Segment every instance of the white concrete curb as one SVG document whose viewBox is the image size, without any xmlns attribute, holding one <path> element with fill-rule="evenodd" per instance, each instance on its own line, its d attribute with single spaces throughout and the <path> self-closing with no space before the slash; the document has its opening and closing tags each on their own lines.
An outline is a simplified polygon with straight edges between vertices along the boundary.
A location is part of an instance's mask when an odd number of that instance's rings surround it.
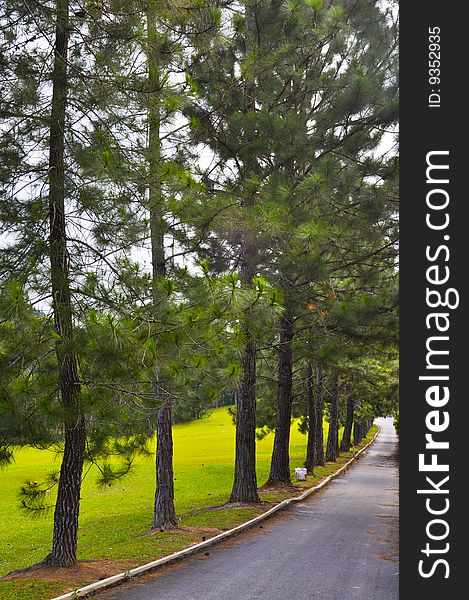
<svg viewBox="0 0 469 600">
<path fill-rule="evenodd" d="M 135 577 L 151 571 L 168 564 L 176 562 L 186 557 L 199 552 L 204 549 L 244 531 L 267 519 L 272 515 L 288 508 L 292 503 L 300 502 L 322 488 L 333 479 L 345 471 L 375 440 L 380 430 L 378 425 L 378 430 L 370 442 L 359 451 L 345 464 L 314 487 L 308 489 L 298 497 L 286 499 L 260 515 L 236 527 L 195 545 L 162 558 L 96 582 L 54 598 L 50 600 L 73 600 L 77 598 L 84 598 L 104 589 L 112 587 L 120 583 L 128 581 Z"/>
</svg>

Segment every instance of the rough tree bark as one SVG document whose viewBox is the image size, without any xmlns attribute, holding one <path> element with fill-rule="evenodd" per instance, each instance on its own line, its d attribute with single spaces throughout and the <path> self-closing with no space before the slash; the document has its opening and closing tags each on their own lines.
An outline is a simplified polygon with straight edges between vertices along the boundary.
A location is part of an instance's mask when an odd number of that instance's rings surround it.
<svg viewBox="0 0 469 600">
<path fill-rule="evenodd" d="M 353 396 L 349 393 L 347 400 L 346 418 L 340 447 L 340 451 L 344 452 L 348 452 L 350 450 L 351 444 L 352 429 L 354 418 L 354 401 Z"/>
<path fill-rule="evenodd" d="M 315 437 L 317 430 L 317 400 L 314 388 L 314 370 L 312 361 L 310 360 L 307 365 L 307 402 L 308 424 L 308 433 L 305 466 L 309 474 L 314 474 L 314 468 L 316 460 L 316 448 Z"/>
<path fill-rule="evenodd" d="M 324 437 L 323 426 L 324 410 L 323 381 L 321 364 L 318 361 L 315 371 L 316 408 L 316 429 L 315 434 L 316 466 L 325 466 L 324 445 Z"/>
<path fill-rule="evenodd" d="M 160 301 L 156 285 L 159 279 L 166 276 L 166 267 L 164 241 L 166 226 L 165 222 L 160 171 L 161 153 L 160 124 L 161 120 L 160 99 L 160 87 L 161 89 L 157 26 L 157 1 L 147 0 L 147 37 L 148 49 L 147 53 L 149 94 L 148 95 L 148 138 L 147 157 L 149 169 L 149 186 L 148 195 L 150 218 L 150 230 L 153 284 L 153 303 L 155 311 Z M 160 380 L 161 368 L 157 364 L 155 380 L 155 395 L 160 405 L 156 420 L 156 436 L 157 440 L 156 457 L 156 487 L 154 501 L 153 528 L 163 530 L 177 526 L 177 520 L 174 502 L 173 448 L 172 429 L 172 397 L 168 387 L 168 382 Z"/>
<path fill-rule="evenodd" d="M 244 373 L 238 396 L 236 423 L 236 449 L 234 482 L 229 502 L 260 502 L 259 496 L 257 492 L 256 459 L 255 453 L 256 393 L 256 353 L 254 340 L 248 338 L 243 359 L 243 369 Z"/>
<path fill-rule="evenodd" d="M 326 461 L 336 462 L 338 455 L 338 436 L 339 414 L 339 378 L 336 374 L 334 377 L 332 395 L 330 405 L 330 418 L 326 452 Z"/>
<path fill-rule="evenodd" d="M 252 333 L 250 323 L 250 316 L 245 314 L 242 325 L 246 341 L 242 360 L 243 374 L 237 397 L 235 468 L 233 485 L 230 497 L 230 503 L 240 502 L 254 503 L 261 502 L 257 490 L 256 457 L 256 359 L 257 345 Z M 243 239 L 240 260 L 240 278 L 242 286 L 249 287 L 255 274 L 256 260 L 255 237 L 253 232 L 246 228 L 242 235 Z M 257 44 L 256 11 L 255 6 L 246 6 L 245 12 L 246 44 L 246 54 Z M 244 93 L 244 112 L 255 111 L 255 91 L 253 83 L 246 82 Z M 246 175 L 257 171 L 257 159 L 254 153 L 245 165 Z M 254 197 L 250 195 L 243 199 L 243 210 L 248 212 L 254 204 Z"/>
<path fill-rule="evenodd" d="M 54 566 L 69 567 L 76 563 L 77 539 L 81 484 L 84 459 L 86 431 L 80 401 L 80 388 L 77 365 L 73 344 L 72 306 L 68 263 L 65 206 L 64 134 L 67 102 L 68 80 L 67 58 L 68 52 L 69 20 L 68 0 L 57 0 L 56 9 L 55 57 L 52 78 L 52 103 L 50 123 L 49 158 L 49 206 L 50 238 L 49 242 L 51 285 L 55 331 L 58 335 L 55 347 L 59 369 L 58 380 L 61 401 L 65 411 L 65 444 L 55 509 L 52 548 L 44 563 Z"/>
<path fill-rule="evenodd" d="M 289 459 L 289 449 L 292 407 L 292 388 L 293 368 L 292 345 L 294 333 L 293 318 L 293 311 L 287 296 L 285 310 L 280 319 L 280 325 L 278 369 L 278 390 L 277 419 L 268 485 L 282 485 L 291 483 L 291 477 Z"/>
<path fill-rule="evenodd" d="M 156 487 L 154 503 L 153 529 L 165 530 L 177 526 L 177 520 L 174 503 L 173 449 L 172 428 L 172 412 L 170 400 L 168 402 L 164 402 L 162 407 L 158 410 L 156 428 L 157 443 L 156 458 Z"/>
</svg>

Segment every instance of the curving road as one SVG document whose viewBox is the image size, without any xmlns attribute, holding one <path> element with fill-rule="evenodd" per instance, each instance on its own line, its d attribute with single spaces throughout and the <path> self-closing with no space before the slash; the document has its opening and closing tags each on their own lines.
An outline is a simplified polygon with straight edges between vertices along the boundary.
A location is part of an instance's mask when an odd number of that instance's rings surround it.
<svg viewBox="0 0 469 600">
<path fill-rule="evenodd" d="M 175 567 L 167 568 L 157 575 L 151 575 L 98 595 L 103 600 L 283 600 L 290 598 L 297 600 L 398 600 L 398 569 L 397 558 L 398 516 L 398 492 L 397 441 L 391 418 L 377 420 L 381 430 L 376 441 L 351 469 L 334 480 L 322 491 L 273 520 L 264 522 L 263 529 L 236 537 L 236 543 L 230 542 L 211 548 L 209 557 L 193 558 Z"/>
</svg>

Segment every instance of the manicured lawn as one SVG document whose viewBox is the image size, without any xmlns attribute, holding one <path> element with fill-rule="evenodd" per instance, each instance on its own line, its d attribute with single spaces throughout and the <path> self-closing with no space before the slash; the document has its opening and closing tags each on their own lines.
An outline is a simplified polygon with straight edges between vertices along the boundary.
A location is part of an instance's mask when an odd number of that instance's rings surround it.
<svg viewBox="0 0 469 600">
<path fill-rule="evenodd" d="M 232 486 L 235 430 L 226 408 L 219 408 L 205 418 L 187 425 L 177 425 L 174 429 L 174 462 L 176 507 L 183 530 L 141 536 L 151 525 L 155 475 L 153 458 L 140 460 L 134 467 L 133 473 L 103 492 L 95 486 L 96 472 L 93 468 L 86 477 L 83 485 L 78 548 L 79 559 L 106 559 L 132 567 L 168 554 L 201 540 L 201 528 L 214 528 L 206 532 L 207 537 L 244 521 L 265 510 L 265 506 L 257 508 L 245 507 L 205 511 L 201 509 L 226 503 Z M 53 452 L 25 448 L 17 453 L 15 464 L 1 472 L 0 499 L 0 576 L 10 571 L 42 560 L 50 549 L 53 512 L 44 517 L 30 518 L 20 507 L 17 497 L 18 488 L 26 479 L 39 480 L 52 467 L 59 468 Z M 0 600 L 51 598 L 58 590 L 48 582 L 38 582 L 35 589 L 31 581 L 0 582 Z M 258 481 L 260 486 L 267 480 L 273 437 L 271 433 L 258 443 Z M 291 468 L 303 465 L 307 437 L 298 432 L 297 424 L 293 424 L 291 442 Z M 264 500 L 277 501 L 288 495 L 265 493 Z"/>
</svg>

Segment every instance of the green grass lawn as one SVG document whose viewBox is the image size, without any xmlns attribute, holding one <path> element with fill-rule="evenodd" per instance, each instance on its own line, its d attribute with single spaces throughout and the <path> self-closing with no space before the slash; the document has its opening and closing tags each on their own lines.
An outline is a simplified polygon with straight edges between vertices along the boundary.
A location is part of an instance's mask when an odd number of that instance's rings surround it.
<svg viewBox="0 0 469 600">
<path fill-rule="evenodd" d="M 163 556 L 200 540 L 200 532 L 193 530 L 194 526 L 227 529 L 250 518 L 266 509 L 246 507 L 197 512 L 205 508 L 226 503 L 232 490 L 235 429 L 226 408 L 219 408 L 199 421 L 174 427 L 174 464 L 176 509 L 186 530 L 141 536 L 151 525 L 155 479 L 153 458 L 143 459 L 136 463 L 132 473 L 105 491 L 98 489 L 95 484 L 96 472 L 93 468 L 88 474 L 83 484 L 78 545 L 79 560 L 103 558 L 117 562 L 124 561 L 128 568 Z M 44 517 L 30 518 L 20 507 L 17 497 L 19 487 L 27 479 L 40 480 L 51 467 L 58 467 L 54 454 L 48 451 L 25 448 L 16 454 L 16 463 L 0 473 L 0 576 L 10 571 L 42 560 L 49 551 L 52 533 L 52 512 Z M 0 598 L 27 600 L 52 597 L 59 589 L 42 582 L 28 591 L 33 581 L 21 582 L 0 582 Z M 273 439 L 272 433 L 257 443 L 257 469 L 259 485 L 263 484 L 268 476 Z M 306 447 L 306 436 L 298 432 L 297 424 L 293 424 L 291 439 L 291 467 L 302 466 Z M 264 498 L 274 502 L 282 499 L 282 494 L 270 495 L 266 493 Z"/>
</svg>

